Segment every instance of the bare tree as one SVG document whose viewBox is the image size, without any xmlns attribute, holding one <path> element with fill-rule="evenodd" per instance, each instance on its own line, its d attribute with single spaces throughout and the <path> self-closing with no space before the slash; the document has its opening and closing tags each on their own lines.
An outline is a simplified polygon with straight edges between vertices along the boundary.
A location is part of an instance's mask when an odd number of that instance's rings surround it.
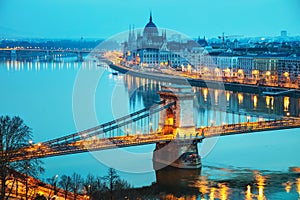
<svg viewBox="0 0 300 200">
<path fill-rule="evenodd" d="M 1 188 L 0 199 L 4 199 L 7 185 L 7 181 L 9 177 L 9 173 L 10 169 L 18 170 L 22 169 L 25 171 L 21 171 L 22 173 L 26 172 L 27 176 L 32 175 L 39 175 L 38 171 L 43 173 L 43 169 L 40 166 L 41 162 L 35 159 L 36 160 L 21 161 L 11 162 L 12 157 L 13 158 L 15 150 L 23 147 L 28 145 L 28 142 L 32 139 L 31 133 L 31 129 L 23 123 L 23 120 L 19 117 L 14 117 L 10 118 L 9 116 L 1 116 L 0 119 L 0 170 Z"/>
<path fill-rule="evenodd" d="M 105 183 L 102 182 L 100 177 L 97 177 L 93 175 L 89 174 L 88 175 L 85 180 L 83 185 L 86 193 L 88 195 L 89 199 L 93 200 L 97 200 L 101 199 L 101 197 L 108 189 L 105 184 Z"/>
<path fill-rule="evenodd" d="M 108 175 L 103 178 L 108 182 L 108 186 L 110 193 L 110 199 L 112 200 L 113 198 L 113 191 L 115 190 L 115 186 L 117 182 L 120 178 L 115 169 L 111 168 L 109 168 L 108 171 Z"/>
<path fill-rule="evenodd" d="M 47 177 L 46 182 L 52 186 L 50 189 L 48 197 L 50 200 L 51 196 L 52 196 L 56 195 L 57 193 L 57 187 L 58 175 L 56 175 L 54 176 L 50 177 L 52 178 L 48 178 Z M 53 191 L 53 195 L 52 194 Z"/>
<path fill-rule="evenodd" d="M 131 186 L 126 180 L 120 179 L 116 181 L 115 186 L 115 191 L 119 191 L 129 189 L 131 188 Z"/>
<path fill-rule="evenodd" d="M 83 181 L 82 177 L 78 174 L 77 173 L 73 173 L 71 177 L 71 191 L 72 191 L 74 196 L 74 200 L 76 200 L 77 196 L 78 195 L 80 190 L 82 189 Z"/>
<path fill-rule="evenodd" d="M 83 184 L 84 190 L 85 188 L 86 194 L 90 197 L 92 197 L 94 192 L 97 191 L 96 177 L 90 174 L 89 173 L 85 180 Z"/>
<path fill-rule="evenodd" d="M 64 191 L 64 196 L 65 200 L 67 199 L 68 192 L 70 191 L 71 187 L 71 177 L 66 175 L 62 175 L 58 184 L 59 184 L 59 185 Z"/>
<path fill-rule="evenodd" d="M 107 187 L 109 191 L 110 195 L 110 199 L 118 199 L 123 198 L 120 196 L 123 191 L 127 189 L 131 188 L 130 184 L 126 181 L 120 178 L 120 176 L 118 175 L 116 170 L 112 168 L 109 168 L 108 173 L 108 175 L 103 177 L 107 182 Z M 115 196 L 114 194 L 115 191 Z"/>
<path fill-rule="evenodd" d="M 13 169 L 25 175 L 25 188 L 26 200 L 28 199 L 29 186 L 29 182 L 28 181 L 29 177 L 39 178 L 40 174 L 44 172 L 44 168 L 42 166 L 41 168 L 42 161 L 41 161 L 38 159 L 33 159 L 29 160 L 18 161 L 17 165 L 13 166 Z M 33 187 L 32 185 L 31 187 Z"/>
</svg>

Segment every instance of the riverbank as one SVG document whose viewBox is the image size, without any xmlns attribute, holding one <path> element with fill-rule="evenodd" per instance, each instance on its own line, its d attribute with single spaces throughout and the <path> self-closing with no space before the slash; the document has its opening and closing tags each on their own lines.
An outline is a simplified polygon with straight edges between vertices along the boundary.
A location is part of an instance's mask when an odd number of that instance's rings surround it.
<svg viewBox="0 0 300 200">
<path fill-rule="evenodd" d="M 153 79 L 158 81 L 167 82 L 178 84 L 189 85 L 199 87 L 203 87 L 217 89 L 223 89 L 238 92 L 245 92 L 250 93 L 261 94 L 267 91 L 278 92 L 287 91 L 286 88 L 266 86 L 260 85 L 255 85 L 236 83 L 226 82 L 215 80 L 208 80 L 191 78 L 187 78 L 182 76 L 165 74 L 163 73 L 159 73 L 144 71 L 139 71 L 123 66 L 114 64 L 108 61 L 106 61 L 110 68 L 124 74 L 128 74 L 139 77 L 144 78 Z M 293 92 L 283 94 L 286 96 L 295 97 L 300 97 L 300 90 L 293 90 Z"/>
</svg>

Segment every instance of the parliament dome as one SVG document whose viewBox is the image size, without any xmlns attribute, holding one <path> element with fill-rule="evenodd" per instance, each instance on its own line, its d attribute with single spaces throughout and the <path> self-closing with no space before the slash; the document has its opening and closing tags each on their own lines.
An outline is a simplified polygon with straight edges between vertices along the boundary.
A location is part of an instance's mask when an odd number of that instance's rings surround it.
<svg viewBox="0 0 300 200">
<path fill-rule="evenodd" d="M 149 21 L 146 25 L 143 32 L 143 35 L 147 37 L 158 36 L 159 33 L 157 28 L 155 24 L 153 23 L 152 18 L 152 13 L 150 13 L 150 17 Z"/>
</svg>

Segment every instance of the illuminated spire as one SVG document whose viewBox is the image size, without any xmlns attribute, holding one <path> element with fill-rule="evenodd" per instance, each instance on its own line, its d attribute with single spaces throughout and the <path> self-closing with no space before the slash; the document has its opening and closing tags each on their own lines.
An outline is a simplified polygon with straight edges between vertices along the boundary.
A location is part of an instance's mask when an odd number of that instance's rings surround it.
<svg viewBox="0 0 300 200">
<path fill-rule="evenodd" d="M 131 34 L 133 38 L 134 40 L 135 38 L 135 27 L 133 23 L 132 33 Z"/>
<path fill-rule="evenodd" d="M 149 21 L 152 22 L 152 11 L 150 11 L 150 17 Z"/>
<path fill-rule="evenodd" d="M 129 42 L 131 38 L 131 25 L 129 23 L 129 28 L 128 41 Z"/>
</svg>

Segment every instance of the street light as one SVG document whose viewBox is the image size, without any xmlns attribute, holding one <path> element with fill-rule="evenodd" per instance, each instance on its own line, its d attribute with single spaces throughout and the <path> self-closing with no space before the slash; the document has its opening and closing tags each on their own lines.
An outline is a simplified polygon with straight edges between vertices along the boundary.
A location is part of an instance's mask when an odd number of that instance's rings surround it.
<svg viewBox="0 0 300 200">
<path fill-rule="evenodd" d="M 259 70 L 253 70 L 252 73 L 252 78 L 257 79 L 259 78 Z"/>
<path fill-rule="evenodd" d="M 243 74 L 244 73 L 242 69 L 238 69 L 238 73 L 241 74 Z"/>
<path fill-rule="evenodd" d="M 150 129 L 149 127 L 150 130 L 149 130 L 151 134 L 153 132 L 152 123 L 151 121 L 149 124 Z"/>
<path fill-rule="evenodd" d="M 244 73 L 243 69 L 238 69 L 237 73 L 238 77 L 238 78 L 242 80 L 243 83 L 244 79 Z"/>
<path fill-rule="evenodd" d="M 250 116 L 247 116 L 247 123 L 249 123 L 251 118 Z"/>
<path fill-rule="evenodd" d="M 219 68 L 215 68 L 215 71 L 214 69 L 216 76 L 220 76 L 220 69 Z"/>
<path fill-rule="evenodd" d="M 231 72 L 229 68 L 227 68 L 223 71 L 225 72 L 225 76 L 231 77 L 229 76 L 231 76 L 230 72 Z"/>
<path fill-rule="evenodd" d="M 52 197 L 56 197 L 57 193 L 57 189 L 56 185 L 57 185 L 58 174 L 56 175 L 55 176 L 53 182 L 54 189 L 53 194 L 54 196 Z"/>
<path fill-rule="evenodd" d="M 204 67 L 203 70 L 205 74 L 207 73 L 209 69 L 207 68 L 209 67 Z"/>
<path fill-rule="evenodd" d="M 284 82 L 289 84 L 290 83 L 289 72 L 284 72 L 283 75 L 285 78 Z M 289 86 L 289 85 L 288 84 L 288 86 Z"/>
</svg>

